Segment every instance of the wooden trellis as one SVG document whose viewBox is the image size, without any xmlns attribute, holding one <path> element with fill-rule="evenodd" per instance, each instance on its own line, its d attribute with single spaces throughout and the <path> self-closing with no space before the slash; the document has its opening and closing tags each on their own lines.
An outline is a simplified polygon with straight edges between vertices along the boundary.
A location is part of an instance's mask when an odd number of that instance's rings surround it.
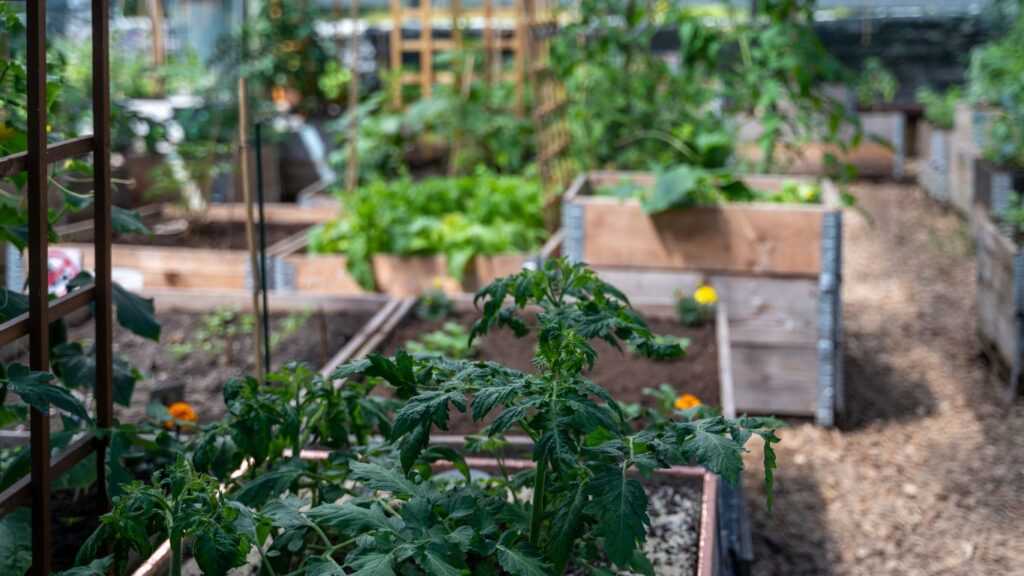
<svg viewBox="0 0 1024 576">
<path fill-rule="evenodd" d="M 53 144 L 47 142 L 47 111 L 46 0 L 27 1 L 27 120 L 28 134 L 27 151 L 0 158 L 0 177 L 26 172 L 29 221 L 28 263 L 29 311 L 0 325 L 0 345 L 7 344 L 27 334 L 30 341 L 30 368 L 35 371 L 50 371 L 49 325 L 74 311 L 93 305 L 95 317 L 96 383 L 95 393 L 97 429 L 110 429 L 112 422 L 112 300 L 111 255 L 112 234 L 110 169 L 109 20 L 109 0 L 91 0 L 92 28 L 93 134 Z M 93 157 L 95 284 L 51 301 L 48 294 L 48 172 L 50 165 L 91 153 Z M 105 453 L 108 439 L 86 432 L 70 444 L 64 452 L 51 461 L 50 415 L 33 407 L 30 412 L 30 432 L 31 474 L 16 482 L 0 494 L 0 516 L 26 504 L 31 503 L 32 535 L 32 574 L 43 576 L 52 573 L 52 527 L 50 493 L 52 481 L 92 454 L 96 456 L 100 509 L 107 507 Z"/>
<path fill-rule="evenodd" d="M 566 118 L 568 99 L 566 90 L 551 65 L 551 42 L 559 27 L 557 3 L 547 0 L 522 0 L 525 24 L 527 31 L 527 51 L 526 58 L 529 82 L 533 92 L 533 109 L 532 116 L 535 128 L 538 167 L 544 189 L 550 194 L 560 195 L 575 176 L 573 166 L 567 155 L 571 137 Z"/>
<path fill-rule="evenodd" d="M 390 70 L 399 75 L 394 81 L 391 100 L 396 108 L 404 104 L 403 89 L 407 86 L 420 86 L 421 97 L 430 97 L 436 84 L 453 84 L 460 75 L 455 70 L 436 70 L 437 54 L 459 52 L 464 48 L 464 29 L 467 19 L 479 21 L 484 58 L 484 76 L 487 81 L 513 81 L 516 86 L 516 110 L 523 110 L 527 78 L 526 59 L 528 26 L 525 20 L 525 0 L 514 0 L 513 7 L 499 10 L 495 0 L 483 0 L 479 13 L 464 11 L 460 0 L 451 0 L 448 6 L 435 6 L 432 0 L 419 0 L 416 6 L 407 6 L 405 0 L 390 0 L 391 28 L 389 38 Z M 416 55 L 416 70 L 404 71 L 403 64 L 408 54 Z M 417 36 L 408 39 L 404 35 L 404 29 L 411 24 L 420 31 Z M 439 38 L 442 30 L 437 26 L 438 22 L 448 23 L 450 34 Z M 515 23 L 511 29 L 501 25 L 502 21 L 508 22 L 510 13 Z M 513 64 L 510 71 L 505 64 L 510 58 Z"/>
</svg>

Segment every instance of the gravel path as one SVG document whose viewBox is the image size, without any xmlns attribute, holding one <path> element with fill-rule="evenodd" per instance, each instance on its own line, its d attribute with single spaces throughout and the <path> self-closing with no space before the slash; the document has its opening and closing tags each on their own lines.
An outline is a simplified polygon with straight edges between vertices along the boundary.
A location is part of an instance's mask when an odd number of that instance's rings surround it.
<svg viewBox="0 0 1024 576">
<path fill-rule="evenodd" d="M 754 478 L 760 453 L 752 454 L 747 477 L 757 559 L 754 576 L 847 575 L 917 575 L 1024 576 L 1024 402 L 1008 407 L 981 359 L 974 318 L 974 259 L 967 226 L 957 217 L 931 203 L 915 186 L 879 185 L 858 189 L 859 210 L 848 210 L 845 220 L 844 314 L 847 343 L 846 358 L 847 414 L 839 430 L 822 430 L 803 423 L 782 432 L 775 510 L 767 512 Z"/>
</svg>

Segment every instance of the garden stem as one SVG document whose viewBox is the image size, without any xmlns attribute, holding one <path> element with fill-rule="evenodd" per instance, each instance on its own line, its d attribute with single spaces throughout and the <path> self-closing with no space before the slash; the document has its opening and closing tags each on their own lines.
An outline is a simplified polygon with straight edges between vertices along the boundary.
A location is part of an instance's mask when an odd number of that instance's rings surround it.
<svg viewBox="0 0 1024 576">
<path fill-rule="evenodd" d="M 172 531 L 170 538 L 171 558 L 170 576 L 181 576 L 182 572 L 182 552 L 181 548 L 182 540 L 181 535 Z"/>
<path fill-rule="evenodd" d="M 533 546 L 538 546 L 543 519 L 545 487 L 546 481 L 546 462 L 542 459 L 537 466 L 535 478 L 531 519 L 531 524 L 530 541 Z"/>
</svg>

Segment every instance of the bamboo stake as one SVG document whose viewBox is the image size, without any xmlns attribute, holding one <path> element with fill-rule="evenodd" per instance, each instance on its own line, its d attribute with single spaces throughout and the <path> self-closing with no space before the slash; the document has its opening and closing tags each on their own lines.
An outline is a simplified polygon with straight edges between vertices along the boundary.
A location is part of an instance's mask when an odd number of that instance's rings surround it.
<svg viewBox="0 0 1024 576">
<path fill-rule="evenodd" d="M 483 38 L 485 57 L 485 80 L 490 85 L 494 80 L 496 62 L 501 60 L 495 58 L 495 47 L 493 23 L 494 15 L 494 11 L 493 0 L 483 0 L 484 19 Z"/>
<path fill-rule="evenodd" d="M 346 188 L 352 192 L 358 185 L 358 173 L 359 165 L 358 152 L 359 120 L 357 112 L 359 101 L 359 43 L 361 36 L 361 31 L 358 0 L 351 0 L 351 19 L 354 26 L 350 38 L 351 78 L 348 97 L 348 108 L 350 121 L 349 134 L 348 160 L 346 178 Z"/>
<path fill-rule="evenodd" d="M 256 247 L 254 218 L 249 169 L 248 121 L 247 82 L 245 76 L 241 75 L 238 80 L 239 118 L 238 134 L 239 140 L 239 173 L 243 199 L 246 209 L 245 229 L 252 273 L 252 287 L 253 309 L 256 319 L 261 317 L 261 305 L 259 295 L 260 278 L 263 272 L 260 268 Z M 263 336 L 261 330 L 257 329 L 254 332 L 255 347 L 254 352 L 257 376 L 261 382 L 264 378 L 263 353 Z M 243 28 L 247 21 L 247 0 L 243 0 L 242 8 L 243 12 Z M 243 42 L 243 59 L 248 45 Z"/>
<path fill-rule="evenodd" d="M 389 38 L 389 44 L 391 72 L 394 76 L 392 90 L 392 101 L 394 109 L 401 109 L 403 102 L 403 92 L 404 81 L 402 69 L 402 45 L 403 19 L 402 0 L 390 0 L 390 5 L 392 21 L 392 27 Z"/>
<path fill-rule="evenodd" d="M 420 72 L 421 98 L 428 98 L 432 95 L 433 81 L 433 37 L 432 4 L 431 0 L 420 0 L 420 26 L 421 30 L 420 43 Z"/>
</svg>

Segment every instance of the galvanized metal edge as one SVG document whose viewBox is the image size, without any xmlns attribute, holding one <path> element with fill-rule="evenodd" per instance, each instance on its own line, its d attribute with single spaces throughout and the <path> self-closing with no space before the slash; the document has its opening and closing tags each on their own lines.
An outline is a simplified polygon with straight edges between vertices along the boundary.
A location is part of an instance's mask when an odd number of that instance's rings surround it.
<svg viewBox="0 0 1024 576">
<path fill-rule="evenodd" d="M 564 234 L 563 243 L 564 256 L 571 262 L 584 262 L 584 205 L 570 200 L 562 204 L 562 230 Z"/>
<path fill-rule="evenodd" d="M 1020 384 L 1022 368 L 1022 362 L 1024 362 L 1024 251 L 1018 251 L 1014 256 L 1014 278 L 1013 293 L 1014 303 L 1014 315 L 1016 330 L 1016 354 L 1012 361 L 1010 379 L 1008 387 L 1009 401 L 1015 401 L 1020 393 Z"/>
<path fill-rule="evenodd" d="M 830 427 L 834 425 L 837 400 L 837 393 L 841 387 L 839 376 L 841 364 L 838 340 L 840 318 L 841 224 L 841 214 L 838 210 L 823 214 L 822 231 L 822 269 L 819 280 L 819 327 L 818 354 L 819 360 L 818 397 L 816 420 L 819 425 Z"/>
</svg>

